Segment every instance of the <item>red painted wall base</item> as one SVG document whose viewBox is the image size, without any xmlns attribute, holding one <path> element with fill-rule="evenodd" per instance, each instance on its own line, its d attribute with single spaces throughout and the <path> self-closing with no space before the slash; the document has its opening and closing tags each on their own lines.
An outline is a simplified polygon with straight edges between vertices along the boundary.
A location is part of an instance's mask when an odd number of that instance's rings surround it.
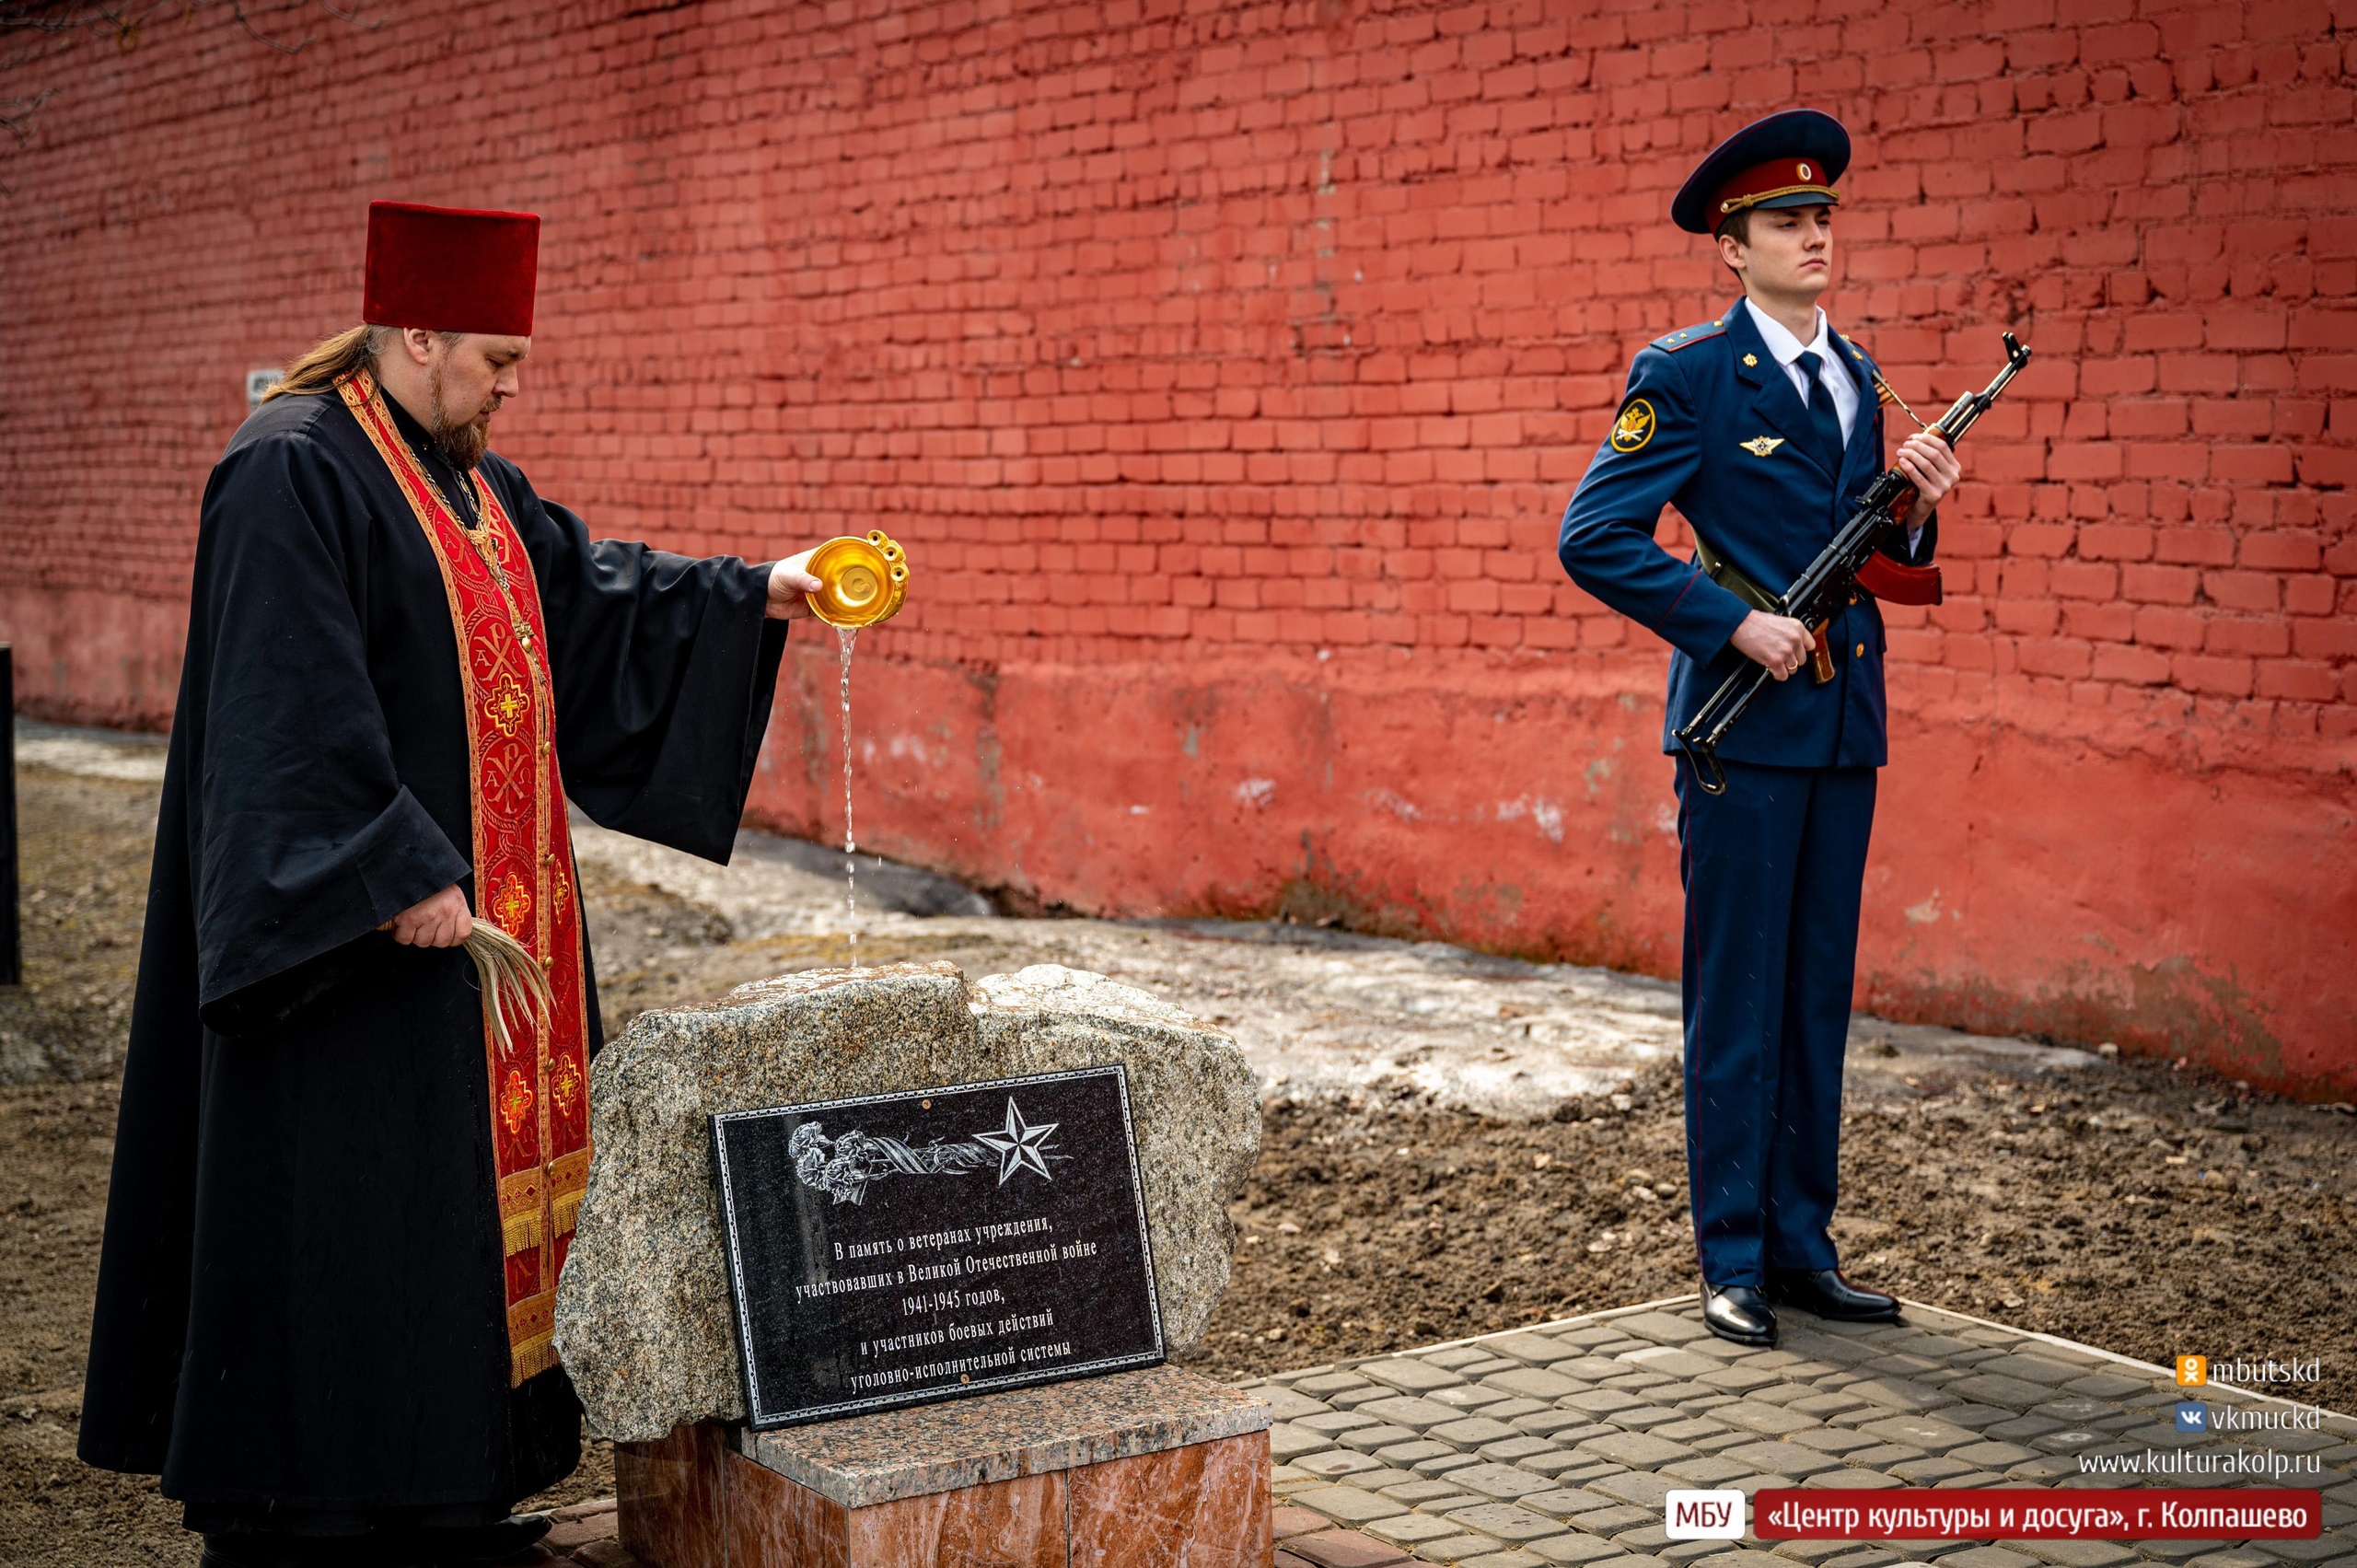
<svg viewBox="0 0 2357 1568">
<path fill-rule="evenodd" d="M 893 657 L 886 632 L 854 663 L 857 822 L 862 845 L 1037 902 L 1096 913 L 1335 916 L 1357 929 L 1674 976 L 1681 921 L 1669 763 L 1658 751 L 1659 656 L 1521 659 L 1383 651 L 1092 666 L 973 666 Z M 2322 1098 L 2357 1098 L 2357 789 L 2345 770 L 2287 767 L 2284 747 L 2190 763 L 2148 746 L 2053 738 L 1901 690 L 1866 884 L 1858 1004 L 1893 1018 L 2185 1056 L 2256 1085 Z M 168 723 L 180 645 L 180 608 L 109 596 L 0 591 L 0 635 L 15 640 L 24 709 L 33 715 L 137 728 Z M 825 638 L 796 633 L 749 807 L 753 819 L 808 838 L 840 840 L 842 810 L 834 649 Z"/>
<path fill-rule="evenodd" d="M 860 842 L 1034 900 L 1099 913 L 1336 915 L 1361 929 L 1675 975 L 1680 916 L 1669 762 L 1658 751 L 1659 698 L 1643 662 L 1494 665 L 1394 654 L 1351 659 L 986 668 L 861 656 L 853 670 Z M 2357 932 L 2357 834 L 2345 775 L 2176 765 L 2146 752 L 2043 738 L 2000 723 L 1932 723 L 1899 717 L 1866 883 L 1859 1005 L 1896 1018 L 2188 1056 L 2255 1084 L 2333 1098 L 2357 1093 L 2351 947 Z M 751 811 L 786 832 L 839 837 L 842 808 L 833 650 L 809 639 L 791 653 Z"/>
</svg>

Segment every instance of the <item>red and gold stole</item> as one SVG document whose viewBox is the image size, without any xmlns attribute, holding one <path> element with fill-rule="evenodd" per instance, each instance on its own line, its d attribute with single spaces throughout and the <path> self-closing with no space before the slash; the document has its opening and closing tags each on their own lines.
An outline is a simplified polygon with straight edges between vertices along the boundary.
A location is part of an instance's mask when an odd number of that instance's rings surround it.
<svg viewBox="0 0 2357 1568">
<path fill-rule="evenodd" d="M 589 1162 L 586 989 L 565 804 L 555 749 L 553 700 L 541 606 L 531 562 L 493 490 L 468 472 L 481 525 L 470 531 L 452 515 L 401 434 L 372 376 L 361 371 L 339 382 L 339 392 L 392 472 L 438 560 L 458 645 L 469 738 L 476 912 L 518 940 L 543 967 L 556 1005 L 545 1030 L 523 1007 L 508 1007 L 510 1047 L 504 1055 L 487 1016 L 485 1040 L 513 1387 L 557 1364 L 552 1338 L 555 1293 L 586 1184 Z"/>
</svg>

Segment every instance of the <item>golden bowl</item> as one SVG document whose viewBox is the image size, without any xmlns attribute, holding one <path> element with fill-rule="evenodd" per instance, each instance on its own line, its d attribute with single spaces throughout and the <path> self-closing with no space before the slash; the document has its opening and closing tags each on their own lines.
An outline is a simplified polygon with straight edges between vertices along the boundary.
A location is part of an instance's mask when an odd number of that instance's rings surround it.
<svg viewBox="0 0 2357 1568">
<path fill-rule="evenodd" d="M 837 627 L 854 628 L 876 624 L 889 619 L 902 607 L 910 570 L 901 546 L 878 528 L 863 537 L 844 536 L 828 540 L 812 552 L 806 569 L 822 582 L 820 590 L 805 594 L 817 617 Z"/>
</svg>

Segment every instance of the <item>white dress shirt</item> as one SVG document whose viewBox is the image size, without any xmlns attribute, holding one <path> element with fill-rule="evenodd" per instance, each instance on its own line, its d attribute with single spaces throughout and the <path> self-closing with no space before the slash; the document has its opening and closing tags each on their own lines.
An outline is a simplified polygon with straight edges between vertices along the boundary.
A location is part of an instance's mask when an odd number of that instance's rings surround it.
<svg viewBox="0 0 2357 1568">
<path fill-rule="evenodd" d="M 1861 400 L 1854 374 L 1847 365 L 1835 369 L 1836 351 L 1823 308 L 1816 308 L 1816 331 L 1813 340 L 1805 344 L 1747 297 L 1744 303 L 1772 357 L 1781 365 L 1805 406 L 1811 396 L 1808 375 L 1797 362 L 1804 351 L 1817 354 L 1820 362 L 1819 380 L 1832 402 L 1845 447 L 1852 436 Z"/>
<path fill-rule="evenodd" d="M 1816 331 L 1813 340 L 1805 344 L 1747 297 L 1744 303 L 1771 355 L 1782 368 L 1805 406 L 1811 395 L 1807 373 L 1797 362 L 1802 352 L 1817 353 L 1820 361 L 1819 380 L 1836 412 L 1845 448 L 1852 436 L 1862 401 L 1854 370 L 1846 365 L 1836 370 L 1836 353 L 1826 315 L 1820 307 L 1816 311 Z M 1907 528 L 1910 553 L 1917 548 L 1923 529 L 1919 525 Z"/>
</svg>

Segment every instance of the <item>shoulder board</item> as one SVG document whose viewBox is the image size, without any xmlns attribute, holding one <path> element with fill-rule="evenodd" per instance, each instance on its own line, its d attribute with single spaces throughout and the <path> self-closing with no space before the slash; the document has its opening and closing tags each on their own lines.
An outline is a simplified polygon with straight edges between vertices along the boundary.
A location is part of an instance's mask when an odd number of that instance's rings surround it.
<svg viewBox="0 0 2357 1568">
<path fill-rule="evenodd" d="M 1672 353 L 1689 347 L 1695 343 L 1724 334 L 1724 323 L 1714 320 L 1695 326 L 1679 330 L 1653 341 L 1651 347 Z"/>
</svg>

